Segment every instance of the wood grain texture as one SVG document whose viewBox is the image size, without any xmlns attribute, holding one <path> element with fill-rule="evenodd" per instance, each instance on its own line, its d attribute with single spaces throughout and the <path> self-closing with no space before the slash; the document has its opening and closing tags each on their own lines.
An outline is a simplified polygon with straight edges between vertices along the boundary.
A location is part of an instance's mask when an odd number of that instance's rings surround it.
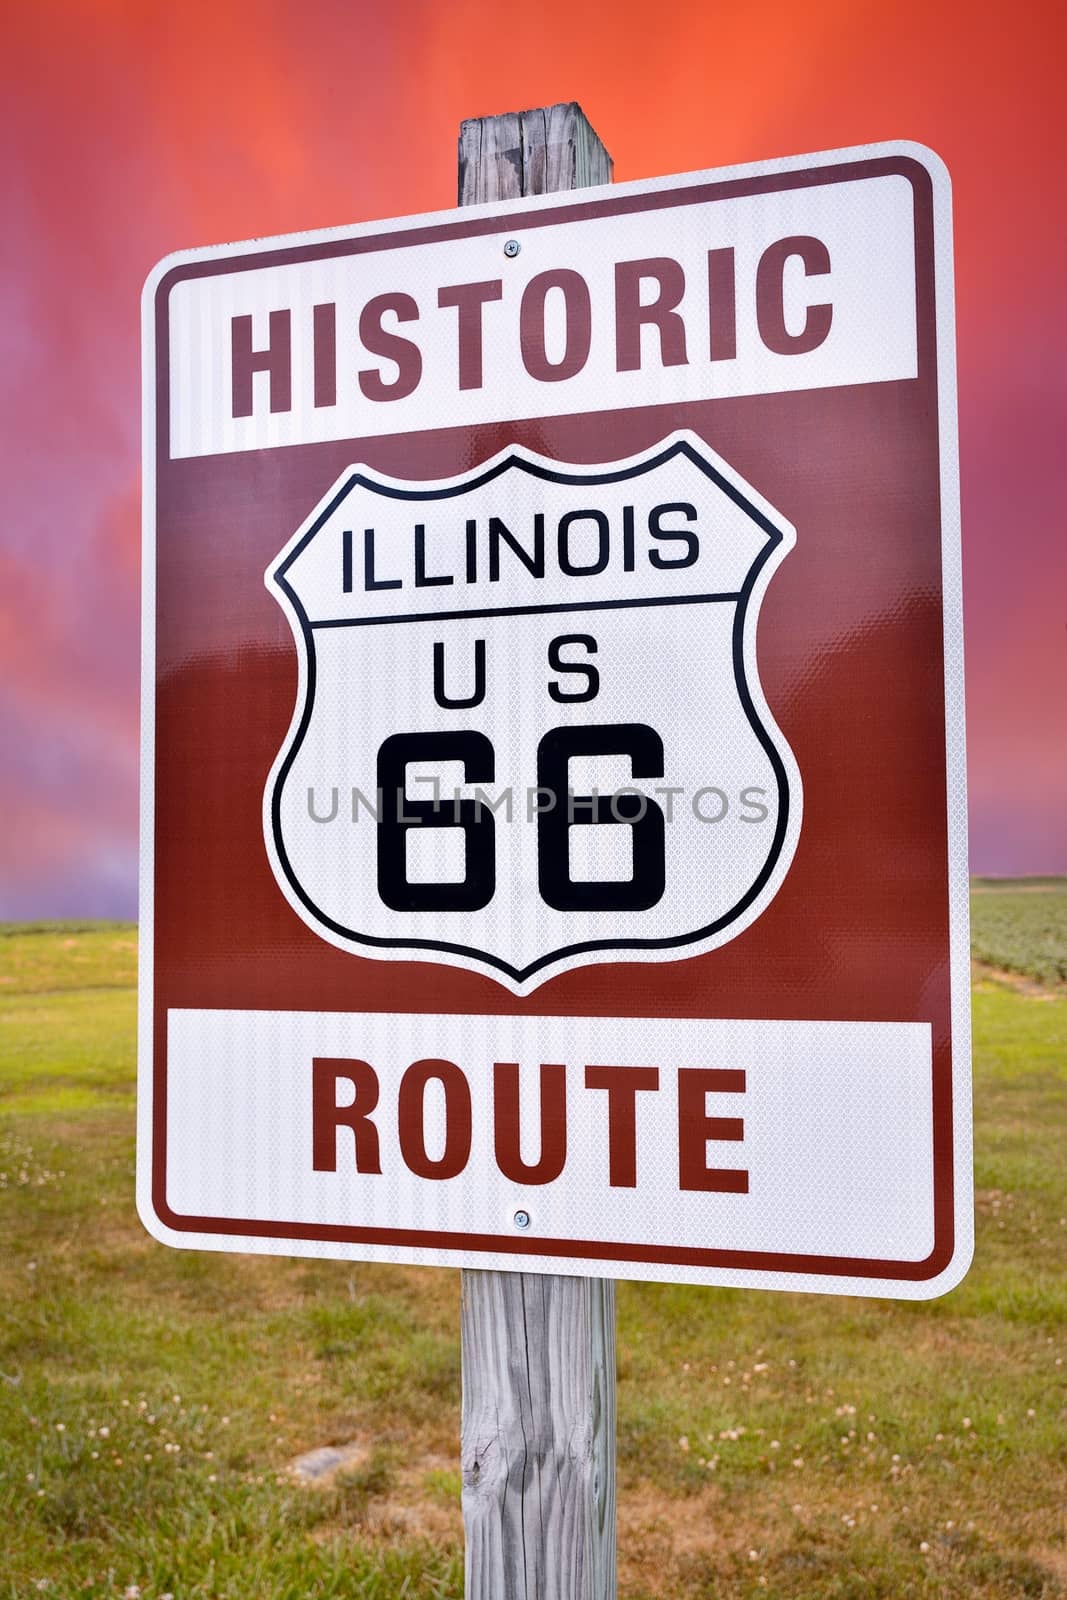
<svg viewBox="0 0 1067 1600">
<path fill-rule="evenodd" d="M 613 1600 L 616 1593 L 615 1520 L 615 1285 L 612 1280 L 467 1270 L 462 1275 L 463 1416 L 462 1421 L 463 1506 L 466 1534 L 466 1600 Z"/>
<path fill-rule="evenodd" d="M 458 203 L 462 205 L 522 197 L 612 182 L 612 159 L 576 101 L 537 109 L 463 121 L 459 134 Z"/>
<path fill-rule="evenodd" d="M 462 1430 L 463 1508 L 466 1536 L 465 1594 L 468 1600 L 616 1600 L 615 1442 L 615 1283 L 601 1279 L 467 1270 L 462 1273 Z M 612 181 L 612 159 L 576 102 L 462 122 L 459 139 L 459 205 L 574 189 Z"/>
</svg>

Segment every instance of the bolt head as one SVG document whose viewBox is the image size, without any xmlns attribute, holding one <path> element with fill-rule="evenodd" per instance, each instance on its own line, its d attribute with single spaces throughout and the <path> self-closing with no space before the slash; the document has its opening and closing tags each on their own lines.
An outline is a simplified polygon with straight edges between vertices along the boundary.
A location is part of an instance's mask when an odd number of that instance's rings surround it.
<svg viewBox="0 0 1067 1600">
<path fill-rule="evenodd" d="M 517 1210 L 514 1215 L 514 1223 L 516 1227 L 522 1230 L 528 1229 L 531 1224 L 531 1218 L 529 1213 L 524 1210 Z"/>
<path fill-rule="evenodd" d="M 514 258 L 520 253 L 521 245 L 519 241 L 514 239 L 508 239 L 504 245 L 504 253 L 507 258 Z"/>
</svg>

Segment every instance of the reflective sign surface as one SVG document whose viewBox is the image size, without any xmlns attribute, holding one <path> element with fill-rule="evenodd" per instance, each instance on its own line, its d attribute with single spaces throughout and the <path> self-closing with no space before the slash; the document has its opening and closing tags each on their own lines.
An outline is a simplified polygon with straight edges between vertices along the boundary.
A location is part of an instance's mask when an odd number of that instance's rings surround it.
<svg viewBox="0 0 1067 1600">
<path fill-rule="evenodd" d="M 941 1292 L 963 1275 L 970 1252 L 966 895 L 950 221 L 946 175 L 928 151 L 900 144 L 204 251 L 165 260 L 146 285 L 146 524 L 140 1206 L 149 1229 L 171 1244 L 914 1296 Z"/>
</svg>

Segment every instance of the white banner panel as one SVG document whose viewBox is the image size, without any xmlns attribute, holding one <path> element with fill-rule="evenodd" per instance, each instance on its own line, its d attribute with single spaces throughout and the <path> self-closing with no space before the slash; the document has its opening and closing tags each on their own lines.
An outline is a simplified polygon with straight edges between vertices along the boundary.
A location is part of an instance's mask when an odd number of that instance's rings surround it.
<svg viewBox="0 0 1067 1600">
<path fill-rule="evenodd" d="M 521 1268 L 532 1263 L 514 1252 L 516 1239 L 528 1237 L 543 1262 L 546 1243 L 566 1247 L 553 1270 L 615 1275 L 622 1257 L 627 1276 L 729 1283 L 731 1268 L 699 1265 L 699 1254 L 722 1246 L 758 1255 L 922 1262 L 934 1241 L 930 1028 L 920 1023 L 588 1018 L 194 1010 L 171 1010 L 168 1021 L 167 1120 L 167 1206 L 191 1227 L 208 1218 L 213 1235 L 186 1234 L 183 1244 L 234 1246 L 219 1230 L 232 1218 L 232 1234 L 294 1235 L 325 1225 L 401 1235 L 395 1242 L 362 1243 L 350 1253 L 390 1260 Z M 692 1253 L 696 1266 L 655 1260 L 659 1246 Z M 797 1288 L 827 1286 L 800 1271 L 789 1276 Z M 327 1253 L 346 1255 L 341 1239 Z"/>
<path fill-rule="evenodd" d="M 387 240 L 389 247 L 270 265 L 183 279 L 169 291 L 171 455 L 178 458 L 439 428 L 445 415 L 452 427 L 631 407 L 909 379 L 917 374 L 913 191 L 906 177 L 894 175 L 693 204 L 680 188 L 670 205 L 613 218 L 609 239 L 595 217 L 513 228 L 521 251 L 505 258 L 508 218 L 492 233 L 407 243 L 402 232 Z"/>
</svg>

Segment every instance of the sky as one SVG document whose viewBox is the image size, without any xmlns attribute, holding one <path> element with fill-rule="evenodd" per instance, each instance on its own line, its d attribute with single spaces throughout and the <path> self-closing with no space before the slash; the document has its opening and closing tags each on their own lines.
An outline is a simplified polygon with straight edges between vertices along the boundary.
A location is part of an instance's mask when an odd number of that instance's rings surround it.
<svg viewBox="0 0 1067 1600">
<path fill-rule="evenodd" d="M 440 209 L 455 203 L 457 131 L 462 118 L 578 99 L 614 157 L 617 181 L 897 138 L 917 140 L 939 152 L 953 176 L 955 210 L 971 871 L 998 874 L 1067 871 L 1067 448 L 1067 318 L 1062 313 L 1065 236 L 1062 62 L 1067 23 L 1053 0 L 958 5 L 930 0 L 681 0 L 661 9 L 631 0 L 550 0 L 513 14 L 484 0 L 189 0 L 170 8 L 131 0 L 5 0 L 0 90 L 0 458 L 0 919 L 136 914 L 139 639 L 140 288 L 154 262 L 180 248 Z"/>
</svg>

